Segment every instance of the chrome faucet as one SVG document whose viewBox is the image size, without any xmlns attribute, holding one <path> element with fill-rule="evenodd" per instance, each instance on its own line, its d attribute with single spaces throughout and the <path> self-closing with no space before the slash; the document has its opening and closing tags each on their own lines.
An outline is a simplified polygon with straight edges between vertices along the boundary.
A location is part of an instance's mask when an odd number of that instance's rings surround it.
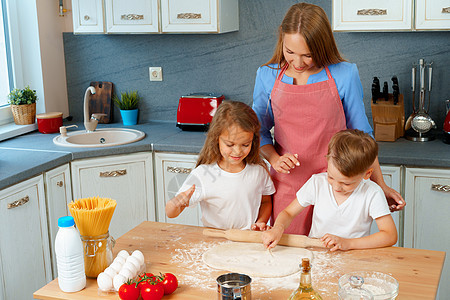
<svg viewBox="0 0 450 300">
<path fill-rule="evenodd" d="M 106 114 L 98 113 L 93 113 L 91 117 L 89 118 L 89 103 L 88 99 L 89 97 L 89 93 L 91 94 L 95 94 L 96 92 L 95 88 L 93 86 L 89 86 L 86 90 L 84 97 L 84 125 L 86 132 L 91 132 L 95 131 L 101 116 L 106 116 Z"/>
</svg>

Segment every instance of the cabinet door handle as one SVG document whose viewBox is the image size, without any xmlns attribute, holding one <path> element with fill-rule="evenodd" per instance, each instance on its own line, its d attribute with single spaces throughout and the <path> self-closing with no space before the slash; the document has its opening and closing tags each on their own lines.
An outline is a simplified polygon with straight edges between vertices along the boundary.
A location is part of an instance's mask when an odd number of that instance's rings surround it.
<svg viewBox="0 0 450 300">
<path fill-rule="evenodd" d="M 63 185 L 63 181 L 59 181 L 55 184 L 59 187 L 62 187 Z"/>
<path fill-rule="evenodd" d="M 29 196 L 26 196 L 22 198 L 11 203 L 8 203 L 7 206 L 8 209 L 15 208 L 25 204 L 28 202 L 29 202 Z"/>
<path fill-rule="evenodd" d="M 435 191 L 450 192 L 450 185 L 433 184 L 431 185 L 431 189 Z"/>
<path fill-rule="evenodd" d="M 84 18 L 85 21 L 87 21 L 91 18 L 87 15 L 85 15 Z"/>
<path fill-rule="evenodd" d="M 189 174 L 192 170 L 192 168 L 173 167 L 168 166 L 167 169 L 167 171 L 172 173 Z"/>
<path fill-rule="evenodd" d="M 177 19 L 201 19 L 202 17 L 201 13 L 181 13 L 177 14 Z"/>
<path fill-rule="evenodd" d="M 121 15 L 121 20 L 142 20 L 144 19 L 144 15 L 132 14 L 123 14 L 125 15 Z"/>
<path fill-rule="evenodd" d="M 450 7 L 444 7 L 443 6 L 441 14 L 442 13 L 450 13 Z"/>
<path fill-rule="evenodd" d="M 357 15 L 387 15 L 387 9 L 361 9 L 357 11 Z"/>
<path fill-rule="evenodd" d="M 100 177 L 114 177 L 123 176 L 127 174 L 127 170 L 125 169 L 121 170 L 118 170 L 106 172 L 100 172 Z"/>
</svg>

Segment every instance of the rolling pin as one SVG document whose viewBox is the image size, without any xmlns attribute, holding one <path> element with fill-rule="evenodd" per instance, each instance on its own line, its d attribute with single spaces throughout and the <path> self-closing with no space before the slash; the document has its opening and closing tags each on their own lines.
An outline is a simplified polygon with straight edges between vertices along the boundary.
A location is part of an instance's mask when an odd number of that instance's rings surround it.
<svg viewBox="0 0 450 300">
<path fill-rule="evenodd" d="M 261 234 L 263 233 L 260 231 L 256 231 L 233 229 L 226 230 L 210 229 L 203 229 L 203 235 L 214 237 L 221 237 L 233 241 L 241 242 L 245 242 L 262 243 Z M 317 247 L 326 248 L 323 244 L 319 239 L 309 238 L 303 235 L 287 234 L 283 234 L 282 237 L 278 243 L 278 245 L 282 245 L 296 247 Z"/>
</svg>

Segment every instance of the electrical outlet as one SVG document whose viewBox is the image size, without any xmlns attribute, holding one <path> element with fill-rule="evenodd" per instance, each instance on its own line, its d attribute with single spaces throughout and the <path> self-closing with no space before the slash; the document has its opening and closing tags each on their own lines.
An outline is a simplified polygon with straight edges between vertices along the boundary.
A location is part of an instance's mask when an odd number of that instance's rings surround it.
<svg viewBox="0 0 450 300">
<path fill-rule="evenodd" d="M 149 67 L 149 75 L 150 81 L 161 81 L 163 80 L 162 75 L 162 67 Z"/>
</svg>

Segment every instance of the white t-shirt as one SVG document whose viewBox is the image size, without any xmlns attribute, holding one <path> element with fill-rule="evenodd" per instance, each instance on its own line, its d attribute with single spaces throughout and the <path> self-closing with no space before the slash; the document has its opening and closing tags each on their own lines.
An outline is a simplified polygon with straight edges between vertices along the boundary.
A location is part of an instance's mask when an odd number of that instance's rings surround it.
<svg viewBox="0 0 450 300">
<path fill-rule="evenodd" d="M 327 182 L 327 173 L 320 173 L 312 176 L 296 194 L 299 204 L 304 207 L 315 204 L 312 222 L 312 226 L 309 237 L 320 238 L 327 233 L 339 236 L 345 238 L 357 238 L 369 235 L 372 221 L 377 218 L 390 214 L 389 208 L 383 190 L 378 185 L 370 180 L 363 180 L 348 198 L 339 206 L 334 197 L 331 185 Z"/>
<path fill-rule="evenodd" d="M 202 221 L 204 226 L 223 229 L 250 229 L 251 226 L 257 219 L 261 202 L 262 195 L 272 195 L 275 191 L 274 186 L 269 174 L 262 166 L 254 164 L 247 164 L 243 170 L 237 173 L 230 173 L 223 170 L 216 163 L 208 165 L 200 165 L 192 171 L 179 190 L 177 194 L 186 190 L 194 184 L 196 185 L 195 191 L 190 200 L 189 206 L 194 206 L 198 203 L 200 203 L 202 214 Z"/>
</svg>

